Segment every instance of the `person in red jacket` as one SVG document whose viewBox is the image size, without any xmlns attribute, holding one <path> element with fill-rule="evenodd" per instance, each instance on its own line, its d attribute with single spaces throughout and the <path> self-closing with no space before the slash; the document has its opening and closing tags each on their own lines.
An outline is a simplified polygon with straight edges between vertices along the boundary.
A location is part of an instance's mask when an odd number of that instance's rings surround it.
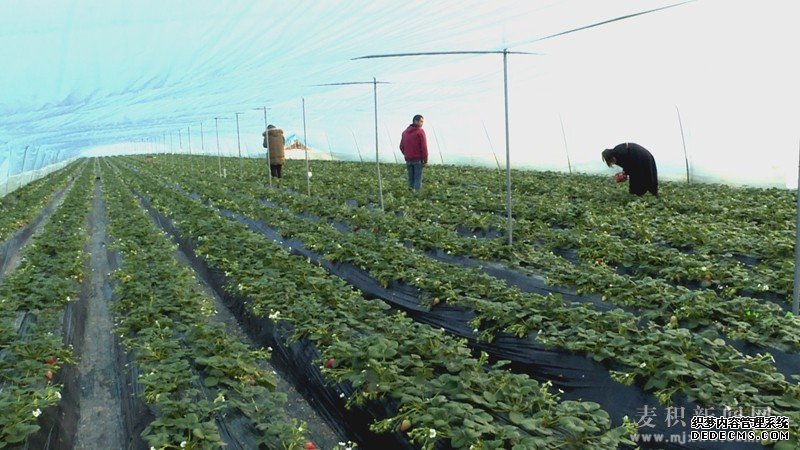
<svg viewBox="0 0 800 450">
<path fill-rule="evenodd" d="M 412 120 L 412 124 L 408 126 L 402 134 L 399 148 L 405 159 L 407 167 L 409 187 L 416 191 L 421 190 L 422 172 L 422 168 L 427 165 L 428 159 L 428 153 L 426 135 L 422 128 L 424 121 L 423 115 L 415 115 Z"/>
</svg>

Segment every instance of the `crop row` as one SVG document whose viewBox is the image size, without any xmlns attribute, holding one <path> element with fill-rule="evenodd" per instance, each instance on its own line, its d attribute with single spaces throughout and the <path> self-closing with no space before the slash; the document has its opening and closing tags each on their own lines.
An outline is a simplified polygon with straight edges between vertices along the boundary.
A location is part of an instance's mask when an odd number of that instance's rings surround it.
<svg viewBox="0 0 800 450">
<path fill-rule="evenodd" d="M 59 368 L 72 361 L 72 349 L 64 345 L 60 331 L 61 320 L 67 303 L 77 299 L 86 268 L 86 255 L 83 249 L 87 240 L 85 220 L 90 200 L 91 170 L 84 170 L 67 194 L 64 201 L 25 250 L 19 268 L 5 278 L 0 286 L 0 447 L 21 442 L 39 429 L 38 419 L 46 408 L 56 405 L 61 397 L 61 386 L 53 381 Z"/>
<path fill-rule="evenodd" d="M 691 287 L 704 286 L 716 289 L 719 296 L 733 297 L 742 293 L 750 297 L 787 300 L 792 286 L 794 221 L 767 221 L 763 212 L 750 217 L 737 212 L 727 219 L 711 204 L 708 213 L 701 212 L 702 201 L 695 199 L 693 213 L 686 213 L 686 202 L 692 203 L 692 194 L 704 199 L 708 195 L 697 187 L 670 184 L 672 191 L 660 199 L 633 199 L 626 194 L 621 196 L 596 177 L 522 173 L 518 177 L 514 214 L 515 220 L 516 251 L 525 251 L 527 246 L 534 245 L 541 250 L 579 249 L 584 261 L 591 263 L 596 261 L 617 266 L 617 270 L 660 278 L 669 283 Z M 504 199 L 490 188 L 489 176 L 497 175 L 483 170 L 450 167 L 435 168 L 431 187 L 420 196 L 411 195 L 402 188 L 401 177 L 385 177 L 386 212 L 406 215 L 422 222 L 431 222 L 443 230 L 465 234 L 472 230 L 503 236 L 505 228 Z M 325 187 L 315 190 L 313 195 L 336 205 L 346 202 L 374 206 L 370 187 L 365 188 L 365 177 L 372 177 L 362 166 L 345 163 L 315 163 L 314 183 Z M 777 209 L 793 208 L 791 195 L 777 190 L 732 189 L 722 186 L 710 186 L 710 190 L 718 190 L 738 198 L 749 196 L 748 206 L 761 212 L 765 196 L 778 205 Z M 287 179 L 279 182 L 283 186 L 292 186 L 296 192 L 305 192 L 304 180 L 288 171 Z M 265 182 L 256 174 L 264 168 L 251 160 L 246 167 L 246 181 Z M 502 257 L 510 256 L 501 237 L 490 241 Z"/>
<path fill-rule="evenodd" d="M 514 219 L 545 223 L 558 227 L 572 227 L 582 222 L 584 211 L 603 211 L 607 218 L 624 218 L 641 205 L 647 207 L 646 227 L 630 226 L 624 219 L 616 230 L 620 235 L 653 242 L 666 242 L 677 247 L 691 247 L 698 251 L 722 254 L 730 252 L 766 258 L 790 257 L 794 234 L 789 228 L 794 227 L 794 197 L 792 192 L 775 189 L 749 189 L 712 185 L 685 185 L 677 183 L 666 183 L 662 186 L 664 193 L 660 199 L 630 197 L 623 186 L 614 185 L 606 177 L 515 171 L 513 177 Z M 428 203 L 457 207 L 450 211 L 457 223 L 470 226 L 491 226 L 501 231 L 505 229 L 505 182 L 498 172 L 484 169 L 457 167 L 429 167 L 426 173 L 424 195 L 416 201 L 405 189 L 402 168 L 388 164 L 384 169 L 385 205 L 389 212 L 408 206 L 424 211 Z M 378 204 L 377 187 L 373 166 L 339 162 L 315 162 L 313 169 L 314 194 L 325 196 L 338 204 L 353 199 L 361 206 Z M 304 173 L 290 161 L 282 185 L 300 192 L 306 191 Z M 266 180 L 263 165 L 250 161 L 248 180 Z M 467 208 L 459 212 L 461 205 Z"/>
<path fill-rule="evenodd" d="M 322 373 L 331 380 L 351 384 L 354 390 L 346 402 L 352 406 L 378 399 L 396 404 L 396 414 L 391 417 L 379 417 L 372 427 L 375 432 L 391 432 L 398 428 L 407 429 L 409 440 L 429 450 L 439 441 L 449 441 L 454 448 L 545 448 L 557 446 L 572 448 L 616 448 L 632 431 L 630 423 L 611 429 L 608 416 L 596 403 L 560 401 L 547 384 L 540 384 L 527 376 L 512 373 L 500 364 L 488 366 L 486 355 L 473 359 L 465 341 L 446 335 L 443 331 L 415 323 L 401 313 L 387 313 L 385 304 L 366 299 L 345 283 L 267 239 L 247 230 L 242 224 L 219 217 L 215 211 L 170 189 L 159 186 L 158 179 L 140 172 L 125 177 L 149 195 L 154 206 L 171 218 L 186 236 L 197 242 L 198 251 L 212 265 L 225 272 L 233 286 L 249 299 L 248 306 L 253 312 L 292 325 L 295 339 L 308 338 L 323 356 Z"/>
<path fill-rule="evenodd" d="M 213 302 L 201 289 L 191 270 L 174 259 L 176 248 L 153 223 L 137 203 L 130 192 L 110 170 L 104 170 L 105 194 L 110 234 L 113 238 L 112 248 L 120 253 L 122 263 L 114 273 L 116 301 L 114 305 L 118 335 L 125 349 L 132 355 L 139 373 L 138 382 L 143 388 L 141 395 L 156 413 L 156 418 L 142 433 L 150 447 L 208 449 L 223 446 L 217 421 L 224 417 L 244 416 L 257 437 L 254 444 L 276 449 L 295 449 L 303 447 L 303 425 L 287 418 L 283 409 L 286 399 L 285 394 L 276 392 L 276 375 L 260 368 L 258 362 L 270 358 L 269 351 L 251 349 L 225 332 L 223 324 L 212 320 L 215 311 Z"/>
<path fill-rule="evenodd" d="M 776 305 L 741 296 L 730 299 L 711 289 L 692 290 L 647 277 L 637 279 L 619 274 L 611 267 L 604 264 L 587 264 L 575 265 L 549 252 L 541 252 L 521 246 L 510 263 L 548 273 L 554 283 L 578 288 L 582 292 L 597 292 L 616 305 L 640 308 L 647 317 L 665 323 L 676 321 L 694 330 L 712 326 L 728 337 L 745 340 L 757 346 L 770 345 L 797 349 L 800 345 L 800 322 Z M 487 259 L 508 261 L 501 248 L 482 239 L 463 238 L 432 223 L 415 220 L 411 213 L 399 217 L 363 208 L 352 209 L 320 199 L 264 188 L 258 183 L 242 183 L 231 180 L 224 180 L 237 189 L 248 189 L 253 196 L 277 202 L 297 212 L 308 212 L 322 219 L 349 223 L 351 227 L 378 230 L 392 241 L 409 242 L 422 249 L 438 248 L 457 254 L 467 254 Z M 395 263 L 389 265 L 392 271 L 398 256 L 394 255 L 385 259 Z M 215 201 L 223 200 L 227 193 L 223 191 L 216 196 Z M 244 203 L 236 200 L 230 207 L 241 208 Z M 410 262 L 411 267 L 420 267 L 418 262 Z M 403 250 L 385 249 L 380 251 L 398 252 Z M 380 271 L 380 267 L 371 267 L 371 271 Z M 532 331 L 524 328 L 518 332 Z"/>
<path fill-rule="evenodd" d="M 589 191 L 591 178 L 576 177 L 570 180 L 560 177 L 541 179 L 525 174 L 537 182 L 518 195 L 518 205 L 515 209 L 515 235 L 519 243 L 531 244 L 544 242 L 544 251 L 554 246 L 581 249 L 586 261 L 601 259 L 654 276 L 682 283 L 689 281 L 719 287 L 733 295 L 742 289 L 756 294 L 767 290 L 786 296 L 791 290 L 791 267 L 787 266 L 793 255 L 793 223 L 771 226 L 757 223 L 755 218 L 748 222 L 727 221 L 714 214 L 695 214 L 689 218 L 671 208 L 675 200 L 663 198 L 658 201 L 640 199 L 622 202 L 613 198 L 604 198 L 602 203 L 594 202 L 595 193 L 578 194 L 579 190 L 567 183 L 585 184 L 584 188 Z M 439 180 L 433 180 L 434 185 L 420 197 L 395 192 L 386 203 L 387 212 L 411 215 L 419 221 L 430 221 L 447 229 L 466 231 L 470 229 L 494 230 L 503 233 L 505 229 L 505 217 L 496 213 L 501 212 L 503 200 L 475 183 L 465 188 L 461 186 L 455 188 Z M 337 171 L 334 189 L 319 190 L 315 195 L 339 204 L 365 196 L 363 179 L 330 166 L 317 163 L 316 174 L 324 179 L 326 172 Z M 737 259 L 741 254 L 765 260 L 746 266 Z M 691 252 L 681 251 L 684 247 L 691 247 Z M 459 171 L 459 178 L 470 178 Z M 758 192 L 751 192 L 753 202 Z"/>
<path fill-rule="evenodd" d="M 6 241 L 8 237 L 35 217 L 56 191 L 63 188 L 70 176 L 78 170 L 79 164 L 72 164 L 66 168 L 35 181 L 5 196 L 0 199 L 0 243 Z"/>
<path fill-rule="evenodd" d="M 384 282 L 401 279 L 444 301 L 475 310 L 477 315 L 474 324 L 488 339 L 499 329 L 523 336 L 538 329 L 535 338 L 543 343 L 586 352 L 599 360 L 610 360 L 625 366 L 618 379 L 630 382 L 638 378 L 666 402 L 676 392 L 681 391 L 705 403 L 736 404 L 769 404 L 780 410 L 798 405 L 798 386 L 787 382 L 773 367 L 768 354 L 753 358 L 741 354 L 710 333 L 694 334 L 671 323 L 662 326 L 652 323 L 645 329 L 637 327 L 638 318 L 620 311 L 598 312 L 584 306 L 565 305 L 557 298 L 526 294 L 505 286 L 503 282 L 479 273 L 459 270 L 407 249 L 389 234 L 379 234 L 377 227 L 370 232 L 342 233 L 331 227 L 300 218 L 288 211 L 266 205 L 251 198 L 275 192 L 256 188 L 242 195 L 220 187 L 220 183 L 241 189 L 247 185 L 214 181 L 209 183 L 188 175 L 179 182 L 221 207 L 254 217 L 282 231 L 283 235 L 300 240 L 331 260 L 352 262 Z"/>
</svg>

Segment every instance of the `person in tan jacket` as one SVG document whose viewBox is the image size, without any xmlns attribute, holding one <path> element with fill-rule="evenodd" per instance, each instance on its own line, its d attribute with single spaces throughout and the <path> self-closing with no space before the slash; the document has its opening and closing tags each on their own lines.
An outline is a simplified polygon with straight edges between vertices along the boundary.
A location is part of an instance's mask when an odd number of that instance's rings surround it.
<svg viewBox="0 0 800 450">
<path fill-rule="evenodd" d="M 282 167 L 285 163 L 285 139 L 283 130 L 276 127 L 270 124 L 267 128 L 267 131 L 263 133 L 264 139 L 263 147 L 267 149 L 269 157 L 270 172 L 273 177 L 281 178 Z"/>
</svg>

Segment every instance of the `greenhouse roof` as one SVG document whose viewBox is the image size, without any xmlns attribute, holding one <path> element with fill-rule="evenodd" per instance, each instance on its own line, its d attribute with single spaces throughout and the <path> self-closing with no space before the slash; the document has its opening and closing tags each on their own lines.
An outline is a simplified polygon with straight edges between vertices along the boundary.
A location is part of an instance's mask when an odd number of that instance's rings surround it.
<svg viewBox="0 0 800 450">
<path fill-rule="evenodd" d="M 681 178 L 686 154 L 697 176 L 781 185 L 796 177 L 799 70 L 794 60 L 800 31 L 793 22 L 797 7 L 793 2 L 735 2 L 700 0 L 672 6 L 679 1 L 535 1 L 341 2 L 297 1 L 90 2 L 78 0 L 0 3 L 0 56 L 6 67 L 0 74 L 0 179 L 69 157 L 151 151 L 216 152 L 215 132 L 219 132 L 221 153 L 259 155 L 266 106 L 267 121 L 308 140 L 309 145 L 341 159 L 358 159 L 358 152 L 375 152 L 372 85 L 316 86 L 329 83 L 382 81 L 378 88 L 378 145 L 382 160 L 391 161 L 400 133 L 416 112 L 425 115 L 434 162 L 492 164 L 505 159 L 502 55 L 457 55 L 354 60 L 361 56 L 392 53 L 507 49 L 535 55 L 508 55 L 510 150 L 513 166 L 565 170 L 567 151 L 576 170 L 604 171 L 598 152 L 621 142 L 635 141 L 652 150 L 665 177 Z M 547 39 L 541 38 L 650 10 L 654 11 Z M 759 159 L 743 158 L 756 150 Z"/>
</svg>

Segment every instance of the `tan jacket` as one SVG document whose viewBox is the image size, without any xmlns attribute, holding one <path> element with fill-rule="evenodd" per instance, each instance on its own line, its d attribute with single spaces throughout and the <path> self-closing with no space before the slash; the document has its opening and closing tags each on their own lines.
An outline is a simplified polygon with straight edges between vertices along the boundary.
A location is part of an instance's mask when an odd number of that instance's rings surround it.
<svg viewBox="0 0 800 450">
<path fill-rule="evenodd" d="M 271 165 L 285 165 L 285 138 L 282 130 L 277 128 L 269 129 L 264 144 L 269 144 L 269 157 Z M 261 136 L 265 136 L 263 132 Z"/>
</svg>

